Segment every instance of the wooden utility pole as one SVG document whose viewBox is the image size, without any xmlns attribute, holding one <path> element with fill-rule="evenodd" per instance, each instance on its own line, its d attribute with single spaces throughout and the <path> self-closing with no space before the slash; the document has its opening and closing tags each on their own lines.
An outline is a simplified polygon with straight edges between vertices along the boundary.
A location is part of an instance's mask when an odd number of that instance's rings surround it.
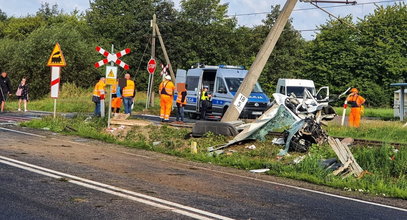
<svg viewBox="0 0 407 220">
<path fill-rule="evenodd" d="M 169 67 L 170 73 L 173 83 L 175 83 L 175 75 L 172 66 L 170 62 L 169 56 L 168 56 L 166 48 L 164 44 L 164 42 L 161 35 L 158 25 L 155 25 L 156 30 L 159 40 L 164 56 L 166 63 Z"/>
<path fill-rule="evenodd" d="M 156 22 L 156 14 L 153 15 L 152 28 L 152 43 L 151 54 L 151 58 L 155 59 L 156 56 L 155 53 L 156 33 L 156 28 L 155 30 Z M 153 107 L 154 107 L 154 94 L 155 96 L 154 89 L 154 74 L 152 74 L 151 78 L 150 95 L 150 106 Z"/>
<path fill-rule="evenodd" d="M 251 93 L 273 50 L 288 20 L 298 0 L 287 0 L 287 1 L 282 11 L 271 30 L 256 57 L 247 74 L 237 92 L 231 104 L 227 110 L 221 121 L 224 122 L 228 122 L 237 120 Z"/>
</svg>

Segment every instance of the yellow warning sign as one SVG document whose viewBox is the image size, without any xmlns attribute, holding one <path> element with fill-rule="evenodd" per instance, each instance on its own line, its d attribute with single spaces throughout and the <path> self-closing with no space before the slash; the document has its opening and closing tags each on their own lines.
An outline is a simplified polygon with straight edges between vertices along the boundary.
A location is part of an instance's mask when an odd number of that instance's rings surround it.
<svg viewBox="0 0 407 220">
<path fill-rule="evenodd" d="M 59 43 L 56 43 L 56 44 L 50 57 L 48 61 L 47 66 L 57 66 L 61 67 L 66 66 L 66 62 L 61 49 Z"/>
<path fill-rule="evenodd" d="M 111 76 L 111 78 L 115 78 L 115 74 L 114 74 L 113 70 L 110 70 L 109 74 L 108 75 L 109 79 Z"/>
</svg>

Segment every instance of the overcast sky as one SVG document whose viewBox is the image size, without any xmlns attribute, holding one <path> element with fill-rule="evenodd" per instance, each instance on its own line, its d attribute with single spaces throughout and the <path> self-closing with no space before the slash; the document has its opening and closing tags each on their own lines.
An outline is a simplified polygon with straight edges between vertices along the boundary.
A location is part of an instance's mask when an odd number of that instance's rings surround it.
<svg viewBox="0 0 407 220">
<path fill-rule="evenodd" d="M 28 14 L 34 14 L 40 7 L 42 2 L 48 2 L 52 5 L 56 3 L 66 12 L 69 12 L 75 9 L 82 11 L 84 11 L 89 8 L 89 0 L 20 0 L 16 1 L 4 0 L 0 0 L 0 9 L 8 14 L 8 16 L 24 16 Z M 329 19 L 328 15 L 319 9 L 307 10 L 302 10 L 300 9 L 315 8 L 313 5 L 299 1 L 296 6 L 292 15 L 294 26 L 297 30 L 302 30 L 302 34 L 305 39 L 312 39 L 316 32 L 312 31 L 304 31 L 307 30 L 313 30 L 319 25 L 324 23 Z M 253 13 L 269 12 L 271 5 L 281 4 L 282 5 L 287 1 L 283 0 L 221 0 L 222 3 L 229 3 L 229 15 L 235 15 Z M 375 3 L 378 5 L 391 5 L 396 3 L 394 2 L 407 2 L 407 0 L 356 0 L 359 5 L 341 7 L 327 8 L 328 11 L 335 15 L 344 16 L 352 14 L 354 18 L 362 18 L 366 15 L 373 12 L 375 5 L 369 3 Z M 265 18 L 266 14 L 258 14 L 254 15 L 247 15 L 237 16 L 239 25 L 251 26 L 259 24 Z M 339 4 L 325 4 L 319 3 L 320 6 L 325 7 L 335 6 Z M 178 9 L 180 0 L 173 0 Z"/>
</svg>

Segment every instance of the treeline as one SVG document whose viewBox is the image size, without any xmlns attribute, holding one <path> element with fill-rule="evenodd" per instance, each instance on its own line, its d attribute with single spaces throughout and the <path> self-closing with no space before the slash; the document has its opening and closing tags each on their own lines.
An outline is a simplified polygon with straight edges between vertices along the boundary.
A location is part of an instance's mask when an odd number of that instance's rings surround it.
<svg viewBox="0 0 407 220">
<path fill-rule="evenodd" d="M 172 2 L 167 0 L 92 0 L 90 4 L 90 9 L 82 13 L 75 11 L 71 13 L 65 13 L 55 5 L 43 4 L 36 14 L 23 17 L 9 17 L 0 10 L 0 69 L 9 72 L 15 86 L 21 77 L 28 76 L 32 90 L 31 97 L 39 98 L 49 93 L 50 68 L 45 65 L 55 43 L 60 42 L 68 65 L 62 69 L 62 82 L 72 82 L 82 87 L 90 87 L 95 83 L 98 77 L 104 74 L 104 68 L 96 69 L 92 65 L 103 57 L 93 49 L 98 45 L 110 51 L 112 42 L 117 50 L 129 47 L 133 52 L 122 59 L 132 67 L 128 72 L 135 76 L 138 90 L 146 90 L 148 76 L 145 63 L 150 59 L 151 41 L 151 32 L 150 21 L 154 12 L 157 16 L 158 23 L 174 69 L 181 68 L 186 69 L 197 63 L 243 65 L 249 68 L 265 38 L 280 13 L 280 5 L 273 6 L 261 25 L 253 27 L 239 27 L 236 19 L 227 16 L 228 4 L 221 4 L 219 0 L 181 0 L 181 7 L 178 11 Z M 342 21 L 332 20 L 321 26 L 315 40 L 305 41 L 297 30 L 293 28 L 291 21 L 286 25 L 282 35 L 259 80 L 264 90 L 271 95 L 274 91 L 277 79 L 296 77 L 312 79 L 320 86 L 329 85 L 333 93 L 340 93 L 350 86 L 359 88 L 371 106 L 390 106 L 394 88 L 388 87 L 391 82 L 405 82 L 407 75 L 407 6 L 403 3 L 392 6 L 377 7 L 374 13 L 353 24 L 351 17 L 345 17 Z M 160 64 L 165 62 L 157 40 L 156 56 Z"/>
</svg>

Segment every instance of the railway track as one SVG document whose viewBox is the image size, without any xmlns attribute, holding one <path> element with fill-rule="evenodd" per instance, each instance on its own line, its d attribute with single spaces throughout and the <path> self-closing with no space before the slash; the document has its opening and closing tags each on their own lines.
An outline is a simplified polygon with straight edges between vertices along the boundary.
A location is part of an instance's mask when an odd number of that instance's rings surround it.
<svg viewBox="0 0 407 220">
<path fill-rule="evenodd" d="M 390 145 L 396 148 L 399 148 L 403 146 L 407 146 L 407 143 L 388 142 L 371 140 L 361 139 L 352 139 L 354 140 L 352 144 L 352 145 L 359 146 L 369 146 L 380 147 L 387 144 L 388 145 Z M 282 133 L 280 132 L 270 132 L 269 134 L 276 137 L 282 137 Z M 341 140 L 345 138 L 343 137 L 337 137 L 333 136 L 333 138 L 337 138 Z"/>
</svg>

